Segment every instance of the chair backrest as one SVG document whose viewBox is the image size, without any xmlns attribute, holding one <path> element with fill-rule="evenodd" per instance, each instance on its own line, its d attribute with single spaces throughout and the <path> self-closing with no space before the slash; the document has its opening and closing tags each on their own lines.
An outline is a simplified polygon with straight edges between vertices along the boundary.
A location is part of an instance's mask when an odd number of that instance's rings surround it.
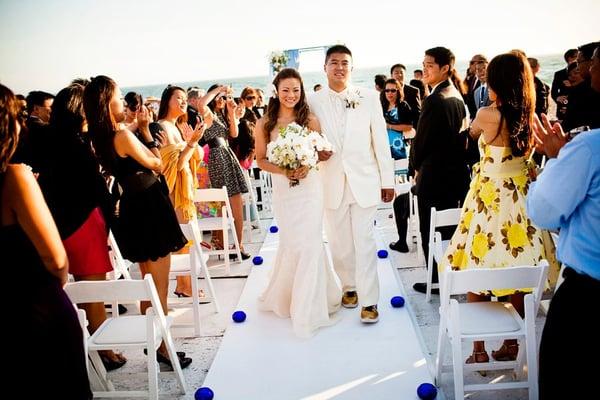
<svg viewBox="0 0 600 400">
<path fill-rule="evenodd" d="M 125 302 L 146 301 L 150 301 L 155 314 L 160 319 L 163 326 L 166 326 L 166 321 L 156 288 L 151 275 L 147 274 L 143 280 L 128 280 L 88 281 L 80 281 L 66 284 L 64 289 L 72 302 L 78 304 L 83 303 L 106 302 L 120 303 Z"/>
<path fill-rule="evenodd" d="M 108 244 L 110 248 L 110 252 L 109 252 L 111 263 L 113 267 L 114 279 L 118 279 L 120 274 L 126 279 L 132 279 L 129 270 L 129 266 L 128 261 L 125 260 L 122 255 L 112 232 L 110 231 L 108 237 Z"/>
<path fill-rule="evenodd" d="M 198 189 L 195 190 L 194 197 L 194 203 L 201 202 L 212 202 L 216 201 L 223 202 L 228 201 L 228 196 L 227 189 L 224 185 L 222 188 Z"/>
<path fill-rule="evenodd" d="M 430 232 L 435 231 L 435 228 L 456 225 L 460 222 L 461 208 L 453 208 L 437 211 L 435 207 L 431 208 Z"/>
<path fill-rule="evenodd" d="M 449 301 L 450 295 L 464 294 L 471 292 L 480 292 L 488 290 L 501 289 L 533 289 L 534 299 L 535 297 L 534 308 L 537 311 L 544 288 L 548 271 L 548 264 L 546 260 L 542 260 L 538 266 L 520 266 L 496 268 L 477 268 L 453 271 L 449 265 L 444 273 L 443 284 L 443 289 L 441 293 L 441 304 L 443 308 Z"/>
</svg>

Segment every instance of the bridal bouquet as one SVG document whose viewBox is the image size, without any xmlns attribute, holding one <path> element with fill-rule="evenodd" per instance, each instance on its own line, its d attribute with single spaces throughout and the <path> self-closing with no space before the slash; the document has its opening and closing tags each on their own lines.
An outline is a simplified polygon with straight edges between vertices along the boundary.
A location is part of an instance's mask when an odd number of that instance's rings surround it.
<svg viewBox="0 0 600 400">
<path fill-rule="evenodd" d="M 332 151 L 332 144 L 327 139 L 317 132 L 310 130 L 295 123 L 291 123 L 286 128 L 280 128 L 279 137 L 267 145 L 267 159 L 272 163 L 286 170 L 293 170 L 305 165 L 311 169 L 317 169 L 318 157 L 318 151 Z M 299 179 L 290 180 L 290 187 L 295 186 L 299 184 Z"/>
</svg>

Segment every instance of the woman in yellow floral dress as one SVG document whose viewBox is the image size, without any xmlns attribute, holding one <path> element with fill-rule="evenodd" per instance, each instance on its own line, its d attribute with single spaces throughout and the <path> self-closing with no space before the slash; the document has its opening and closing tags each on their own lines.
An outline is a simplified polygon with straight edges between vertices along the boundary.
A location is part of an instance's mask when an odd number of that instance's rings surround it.
<svg viewBox="0 0 600 400">
<path fill-rule="evenodd" d="M 534 226 L 527 215 L 525 202 L 532 169 L 529 160 L 531 129 L 535 105 L 535 93 L 533 78 L 527 59 L 522 54 L 508 53 L 495 57 L 488 66 L 489 97 L 493 102 L 491 106 L 481 108 L 471 126 L 471 135 L 478 140 L 481 160 L 474 168 L 473 178 L 461 214 L 461 219 L 440 266 L 440 272 L 450 264 L 454 270 L 473 268 L 499 268 L 518 265 L 533 265 L 545 258 L 540 229 Z M 491 352 L 494 359 L 504 361 L 516 359 L 518 348 L 516 339 L 505 340 L 500 350 Z M 523 293 L 517 290 L 494 291 L 493 296 L 508 296 L 517 311 L 523 316 Z M 467 359 L 467 363 L 488 362 L 489 358 L 483 341 L 474 343 L 473 354 Z M 490 296 L 478 293 L 468 293 L 467 301 L 490 301 Z"/>
</svg>

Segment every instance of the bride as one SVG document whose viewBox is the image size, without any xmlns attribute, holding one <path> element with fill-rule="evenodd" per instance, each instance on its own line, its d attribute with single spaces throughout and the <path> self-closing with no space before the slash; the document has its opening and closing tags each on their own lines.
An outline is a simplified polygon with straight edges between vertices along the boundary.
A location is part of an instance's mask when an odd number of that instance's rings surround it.
<svg viewBox="0 0 600 400">
<path fill-rule="evenodd" d="M 277 138 L 279 130 L 294 122 L 311 130 L 320 132 L 320 125 L 315 116 L 310 113 L 301 77 L 295 69 L 287 68 L 277 74 L 273 82 L 276 92 L 269 102 L 266 115 L 258 121 L 255 130 L 257 164 L 262 169 L 272 174 L 273 190 L 273 208 L 279 229 L 279 246 L 268 286 L 259 299 L 259 309 L 273 312 L 280 317 L 286 318 L 291 317 L 293 328 L 297 336 L 305 338 L 312 336 L 318 328 L 334 324 L 338 319 L 330 315 L 340 308 L 341 290 L 338 279 L 327 260 L 322 236 L 323 206 L 323 188 L 318 171 L 302 167 L 295 170 L 285 170 L 267 161 L 266 147 L 269 142 Z M 289 180 L 298 179 L 301 183 L 290 188 Z"/>
</svg>

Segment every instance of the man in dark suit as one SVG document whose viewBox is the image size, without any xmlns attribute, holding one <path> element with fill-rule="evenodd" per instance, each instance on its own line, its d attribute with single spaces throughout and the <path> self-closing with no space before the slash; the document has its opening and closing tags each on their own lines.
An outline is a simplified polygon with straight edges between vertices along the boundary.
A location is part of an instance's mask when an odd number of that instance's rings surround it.
<svg viewBox="0 0 600 400">
<path fill-rule="evenodd" d="M 409 105 L 413 114 L 412 119 L 413 126 L 416 126 L 420 115 L 421 109 L 421 102 L 420 98 L 419 89 L 404 83 L 404 77 L 406 69 L 404 65 L 400 64 L 396 64 L 391 67 L 390 72 L 393 78 L 399 82 L 404 93 L 404 99 Z"/>
<path fill-rule="evenodd" d="M 557 109 L 556 116 L 558 120 L 563 120 L 566 114 L 566 106 L 568 102 L 568 94 L 571 88 L 568 77 L 568 66 L 576 62 L 578 53 L 578 49 L 569 49 L 564 55 L 565 62 L 567 63 L 567 67 L 555 72 L 551 87 L 551 97 L 557 104 Z"/>
<path fill-rule="evenodd" d="M 468 116 L 461 93 L 456 89 L 451 80 L 456 73 L 454 68 L 455 56 L 450 50 L 443 47 L 436 47 L 426 51 L 423 63 L 424 71 L 423 83 L 432 86 L 432 92 L 424 101 L 409 159 L 411 166 L 416 172 L 416 187 L 421 235 L 424 253 L 427 259 L 429 248 L 430 208 L 434 207 L 438 210 L 458 207 L 463 201 L 467 192 L 470 180 L 465 151 L 466 131 L 469 125 Z M 413 288 L 418 292 L 425 293 L 426 283 L 420 282 L 414 284 Z M 440 229 L 443 238 L 448 239 L 453 235 L 454 227 L 445 230 Z M 437 268 L 434 264 L 433 281 L 438 283 Z"/>
<path fill-rule="evenodd" d="M 569 95 L 566 115 L 563 121 L 562 125 L 565 130 L 570 130 L 578 127 L 587 126 L 592 129 L 600 127 L 600 94 L 592 89 L 591 80 L 590 67 L 592 63 L 592 56 L 596 48 L 600 46 L 600 41 L 585 44 L 578 48 L 579 52 L 577 57 L 578 69 L 584 81 L 571 89 Z"/>
</svg>

